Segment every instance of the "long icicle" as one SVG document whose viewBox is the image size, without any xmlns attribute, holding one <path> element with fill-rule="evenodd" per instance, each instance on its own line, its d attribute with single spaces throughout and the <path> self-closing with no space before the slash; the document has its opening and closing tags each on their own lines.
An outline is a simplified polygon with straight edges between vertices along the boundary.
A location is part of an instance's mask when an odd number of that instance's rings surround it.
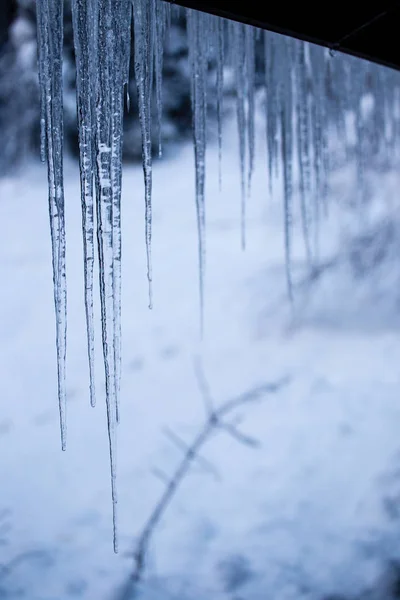
<svg viewBox="0 0 400 600">
<path fill-rule="evenodd" d="M 217 112 L 218 134 L 218 148 L 219 170 L 219 188 L 222 189 L 222 134 L 223 110 L 224 88 L 224 73 L 225 51 L 225 20 L 221 18 L 216 18 L 216 59 L 217 63 L 216 76 L 217 98 Z"/>
<path fill-rule="evenodd" d="M 38 57 L 38 73 L 40 96 L 40 156 L 41 162 L 45 163 L 47 154 L 47 141 L 46 118 L 46 94 L 48 86 L 48 67 L 46 61 L 46 57 L 48 53 L 48 34 L 46 30 L 46 26 L 43 20 L 47 6 L 40 0 L 37 3 L 36 17 L 37 21 Z"/>
<path fill-rule="evenodd" d="M 196 203 L 197 217 L 198 239 L 199 273 L 200 319 L 201 334 L 204 330 L 204 286 L 206 251 L 206 245 L 205 188 L 205 166 L 206 144 L 206 115 L 207 109 L 206 86 L 206 74 L 207 64 L 206 55 L 205 22 L 206 16 L 200 12 L 187 9 L 187 20 L 189 51 L 189 57 L 191 69 L 191 90 L 194 146 L 195 159 Z"/>
<path fill-rule="evenodd" d="M 328 203 L 329 181 L 329 174 L 330 166 L 328 135 L 328 129 L 327 125 L 329 117 L 327 103 L 330 84 L 330 66 L 331 58 L 328 50 L 324 49 L 322 53 L 324 61 L 324 67 L 323 71 L 324 77 L 323 84 L 321 108 L 321 119 L 323 126 L 321 129 L 321 156 L 322 178 L 322 185 L 321 196 L 324 215 L 327 218 L 329 206 Z"/>
<path fill-rule="evenodd" d="M 111 103 L 111 170 L 112 192 L 112 214 L 113 274 L 113 304 L 114 346 L 116 413 L 116 422 L 120 422 L 120 405 L 119 401 L 121 376 L 121 267 L 122 250 L 121 229 L 121 202 L 122 168 L 123 113 L 124 106 L 123 99 L 123 92 L 129 68 L 129 54 L 127 50 L 127 37 L 130 41 L 130 25 L 123 32 L 123 36 L 119 33 L 127 18 L 130 23 L 131 7 L 130 0 L 114 0 L 113 11 L 114 51 L 114 61 L 112 70 Z"/>
<path fill-rule="evenodd" d="M 322 158 L 322 138 L 323 134 L 322 109 L 323 79 L 323 70 L 324 66 L 323 59 L 320 48 L 312 45 L 310 47 L 310 54 L 313 73 L 313 89 L 311 109 L 313 128 L 313 141 L 314 163 L 313 168 L 315 180 L 315 188 L 313 212 L 313 226 L 314 248 L 313 250 L 314 260 L 318 260 L 320 245 L 320 230 L 323 183 Z"/>
<path fill-rule="evenodd" d="M 164 42 L 167 23 L 167 16 L 166 9 L 167 5 L 165 2 L 157 1 L 155 7 L 155 17 L 156 37 L 154 46 L 155 78 L 156 111 L 157 117 L 158 143 L 158 153 L 160 158 L 162 155 L 162 112 L 163 108 L 162 101 L 162 80 L 163 68 Z"/>
<path fill-rule="evenodd" d="M 40 80 L 46 91 L 41 94 L 41 100 L 45 102 L 45 106 L 41 108 L 41 114 L 45 121 L 45 145 L 42 133 L 42 151 L 46 148 L 47 154 L 49 195 L 49 209 L 52 249 L 54 296 L 56 320 L 57 371 L 58 375 L 58 393 L 62 449 L 66 450 L 66 346 L 67 316 L 66 255 L 64 200 L 63 169 L 63 98 L 62 61 L 63 39 L 63 2 L 59 0 L 37 0 L 37 15 L 39 35 L 39 66 Z"/>
<path fill-rule="evenodd" d="M 248 102 L 248 151 L 249 155 L 247 183 L 248 187 L 248 195 L 250 195 L 252 178 L 254 170 L 255 148 L 255 53 L 256 29 L 251 26 L 245 26 L 245 58 L 246 62 L 245 66 L 246 78 L 246 87 Z"/>
<path fill-rule="evenodd" d="M 278 87 L 276 74 L 277 68 L 277 47 L 276 35 L 268 31 L 264 31 L 264 38 L 265 89 L 265 105 L 266 125 L 267 143 L 268 165 L 268 180 L 270 197 L 272 194 L 273 180 L 276 169 L 276 165 L 278 161 L 277 141 L 278 123 L 279 119 L 277 116 L 278 109 L 277 94 Z"/>
<path fill-rule="evenodd" d="M 134 0 L 133 5 L 135 53 L 135 70 L 138 93 L 139 116 L 142 136 L 142 147 L 143 167 L 145 186 L 145 229 L 147 264 L 147 273 L 149 289 L 149 308 L 152 308 L 153 301 L 152 296 L 152 261 L 151 252 L 152 230 L 152 160 L 151 137 L 151 90 L 153 51 L 152 43 L 151 8 L 152 0 Z"/>
<path fill-rule="evenodd" d="M 291 54 L 291 41 L 287 39 L 283 39 L 283 64 L 284 68 L 282 74 L 283 80 L 280 87 L 280 110 L 281 132 L 281 146 L 283 170 L 284 206 L 285 257 L 286 261 L 286 274 L 288 294 L 290 301 L 293 302 L 292 261 L 292 242 L 293 214 L 292 197 L 293 193 L 292 172 L 293 148 L 292 149 L 293 137 L 292 129 L 293 123 L 292 87 Z"/>
<path fill-rule="evenodd" d="M 304 42 L 297 42 L 296 87 L 297 148 L 298 152 L 300 198 L 303 235 L 307 261 L 310 266 L 312 259 L 310 241 L 310 209 L 311 187 L 311 169 L 310 146 L 309 107 L 309 101 L 307 85 L 306 47 Z"/>
<path fill-rule="evenodd" d="M 93 174 L 94 169 L 93 154 L 93 99 L 94 86 L 93 75 L 94 42 L 93 33 L 93 5 L 92 0 L 72 0 L 72 9 L 74 40 L 77 73 L 76 80 L 77 102 L 79 126 L 80 169 L 84 268 L 84 291 L 89 369 L 90 395 L 91 404 L 94 408 L 96 403 L 94 365 L 94 319 L 93 296 L 94 261 L 94 219 Z"/>
<path fill-rule="evenodd" d="M 114 224 L 113 219 L 112 144 L 112 87 L 114 83 L 112 75 L 115 39 L 119 32 L 113 29 L 113 14 L 111 0 L 97 0 L 96 7 L 98 61 L 96 72 L 96 202 L 101 313 L 103 352 L 105 368 L 106 399 L 111 478 L 111 487 L 113 510 L 113 539 L 114 551 L 118 552 L 117 517 L 116 435 L 117 393 L 115 354 L 115 336 L 114 273 L 115 251 L 113 245 Z"/>
<path fill-rule="evenodd" d="M 246 76 L 245 53 L 245 25 L 238 23 L 231 23 L 231 42 L 233 50 L 233 55 L 236 83 L 237 113 L 237 122 L 239 138 L 239 152 L 241 180 L 241 243 L 243 251 L 246 246 L 246 206 L 247 196 L 245 170 L 246 162 L 246 148 L 245 144 L 246 140 L 245 134 L 246 130 L 245 99 Z"/>
</svg>

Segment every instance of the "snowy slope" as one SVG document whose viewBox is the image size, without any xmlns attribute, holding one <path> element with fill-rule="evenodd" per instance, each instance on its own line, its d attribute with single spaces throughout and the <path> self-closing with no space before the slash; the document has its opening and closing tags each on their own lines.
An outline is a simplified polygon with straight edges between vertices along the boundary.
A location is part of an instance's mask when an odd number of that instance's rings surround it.
<svg viewBox="0 0 400 600">
<path fill-rule="evenodd" d="M 302 290 L 294 316 L 286 300 L 280 197 L 268 198 L 262 127 L 259 136 L 253 195 L 248 208 L 248 250 L 240 251 L 240 180 L 234 127 L 225 140 L 223 193 L 219 195 L 216 150 L 210 150 L 207 198 L 206 336 L 199 344 L 197 257 L 192 148 L 187 148 L 171 160 L 154 165 L 154 310 L 147 310 L 142 169 L 125 169 L 123 208 L 123 375 L 118 460 L 120 555 L 113 555 L 107 435 L 102 389 L 101 350 L 97 338 L 98 407 L 90 408 L 84 318 L 78 178 L 75 165 L 67 165 L 66 203 L 67 207 L 69 320 L 68 331 L 68 434 L 66 454 L 60 451 L 56 377 L 50 243 L 45 171 L 34 164 L 18 177 L 0 180 L 0 277 L 2 282 L 0 302 L 0 597 L 39 600 L 75 598 L 98 600 L 115 598 L 132 569 L 134 543 L 164 485 L 153 474 L 154 467 L 171 474 L 182 454 L 162 432 L 167 426 L 189 443 L 205 419 L 205 409 L 194 372 L 193 357 L 201 353 L 215 402 L 222 402 L 260 384 L 290 376 L 288 387 L 241 411 L 242 429 L 262 444 L 257 450 L 243 446 L 224 433 L 214 436 L 202 454 L 219 474 L 217 478 L 196 463 L 167 511 L 151 545 L 142 597 L 147 598 L 321 599 L 330 592 L 356 592 L 378 577 L 385 559 L 399 556 L 397 509 L 400 405 L 398 321 L 390 307 L 376 303 L 365 283 L 354 282 L 345 267 L 328 270 L 309 295 Z M 322 236 L 329 252 L 337 245 L 341 221 L 340 211 L 333 211 L 337 217 Z M 399 181 L 391 173 L 382 179 L 378 197 L 391 198 Z M 348 172 L 338 174 L 341 187 L 353 185 Z M 377 317 L 375 326 L 370 328 L 371 313 Z"/>
</svg>

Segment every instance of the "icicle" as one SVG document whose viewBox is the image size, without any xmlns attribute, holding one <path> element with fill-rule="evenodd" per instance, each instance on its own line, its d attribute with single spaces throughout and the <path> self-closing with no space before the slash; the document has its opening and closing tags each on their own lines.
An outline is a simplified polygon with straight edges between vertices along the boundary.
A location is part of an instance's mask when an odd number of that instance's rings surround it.
<svg viewBox="0 0 400 600">
<path fill-rule="evenodd" d="M 392 86 L 388 86 L 384 76 L 386 74 L 384 69 L 373 69 L 374 73 L 370 75 L 371 79 L 375 79 L 377 82 L 374 92 L 375 107 L 374 114 L 374 128 L 376 132 L 379 132 L 379 137 L 377 141 L 377 152 L 380 144 L 385 155 L 387 160 L 389 157 L 389 153 L 392 153 L 394 149 L 387 140 L 385 135 L 381 136 L 381 132 L 387 130 L 388 120 L 388 105 L 389 91 Z M 375 109 L 379 106 L 378 110 Z"/>
<path fill-rule="evenodd" d="M 129 90 L 130 76 L 131 50 L 131 36 L 132 14 L 132 7 L 131 0 L 124 0 L 126 13 L 122 16 L 123 22 L 123 26 L 121 34 L 122 40 L 122 63 L 124 66 L 123 83 L 125 87 L 126 95 L 126 107 L 128 112 L 130 112 L 130 94 Z"/>
<path fill-rule="evenodd" d="M 172 7 L 170 3 L 166 2 L 164 7 L 165 13 L 165 41 L 168 42 L 169 40 L 169 35 L 171 27 L 171 21 Z"/>
<path fill-rule="evenodd" d="M 47 149 L 47 156 L 49 192 L 49 208 L 52 248 L 54 295 L 56 318 L 56 334 L 59 408 L 60 414 L 61 440 L 62 450 L 66 449 L 66 383 L 65 379 L 66 363 L 67 298 L 65 255 L 66 250 L 65 237 L 64 195 L 63 178 L 63 118 L 62 65 L 63 29 L 63 1 L 37 0 L 37 13 L 39 37 L 39 63 L 40 81 L 44 90 L 41 94 L 41 99 L 44 104 L 41 109 L 41 119 L 45 118 L 46 144 L 41 147 Z"/>
<path fill-rule="evenodd" d="M 268 164 L 268 178 L 270 195 L 272 195 L 272 184 L 274 171 L 276 173 L 278 162 L 278 145 L 277 141 L 278 133 L 278 122 L 279 124 L 277 95 L 278 87 L 277 79 L 278 61 L 278 52 L 277 35 L 265 30 L 264 35 L 264 49 L 265 71 L 265 88 L 266 124 L 267 142 Z"/>
<path fill-rule="evenodd" d="M 149 288 L 149 308 L 152 308 L 152 265 L 151 250 L 152 228 L 152 160 L 151 137 L 151 94 L 152 62 L 154 54 L 152 44 L 151 2 L 147 0 L 134 0 L 133 5 L 135 49 L 135 69 L 138 94 L 139 114 L 142 136 L 142 145 L 143 167 L 145 186 L 145 229 L 147 260 L 147 273 Z"/>
<path fill-rule="evenodd" d="M 285 243 L 286 274 L 288 293 L 290 301 L 293 302 L 292 263 L 292 237 L 293 215 L 292 199 L 293 187 L 292 181 L 293 141 L 292 125 L 293 113 L 292 88 L 290 50 L 291 39 L 284 39 L 284 71 L 282 75 L 283 80 L 280 87 L 280 99 L 281 145 L 281 152 L 283 168 L 284 196 L 284 221 Z"/>
<path fill-rule="evenodd" d="M 72 0 L 74 39 L 77 68 L 77 96 L 79 131 L 85 299 L 91 403 L 95 403 L 94 370 L 93 278 L 94 262 L 94 226 L 97 221 L 102 338 L 105 373 L 115 552 L 118 546 L 117 520 L 116 430 L 120 415 L 119 402 L 121 370 L 121 212 L 122 148 L 124 86 L 128 85 L 131 35 L 131 17 L 134 12 L 135 58 L 145 186 L 146 243 L 150 306 L 152 302 L 152 268 L 151 257 L 152 215 L 151 94 L 154 79 L 160 153 L 161 145 L 163 42 L 171 20 L 171 4 L 156 0 Z M 310 261 L 318 254 L 321 209 L 326 207 L 329 162 L 328 141 L 329 127 L 337 127 L 340 149 L 356 160 L 359 167 L 357 184 L 361 210 L 363 202 L 366 143 L 373 157 L 387 159 L 396 151 L 400 133 L 399 88 L 395 76 L 350 58 L 332 60 L 324 49 L 301 44 L 296 55 L 293 41 L 267 31 L 264 35 L 267 137 L 269 186 L 282 167 L 283 180 L 286 275 L 289 298 L 293 300 L 292 262 L 293 240 L 293 153 L 296 140 L 300 173 L 300 200 L 306 251 Z M 63 171 L 63 118 L 62 73 L 63 0 L 37 0 L 40 97 L 41 159 L 47 158 L 56 330 L 58 388 L 62 449 L 66 443 L 66 302 L 65 229 Z M 187 15 L 194 142 L 201 326 L 203 332 L 206 247 L 205 181 L 208 53 L 212 51 L 217 63 L 216 79 L 219 161 L 221 173 L 225 42 L 225 22 L 189 9 Z M 242 247 L 246 242 L 246 203 L 254 169 L 255 113 L 255 41 L 261 33 L 243 24 L 230 23 L 228 29 L 230 45 L 226 50 L 233 65 L 236 79 L 236 102 L 241 180 L 241 229 Z M 375 128 L 386 133 L 380 140 L 369 141 L 361 106 L 365 77 L 372 77 L 371 89 L 375 102 Z M 356 146 L 346 138 L 346 118 L 351 110 L 355 118 Z M 173 14 L 181 18 L 184 9 L 172 4 Z M 296 110 L 294 114 L 293 77 L 296 84 Z M 315 238 L 310 244 L 310 227 Z M 295 120 L 297 139 L 293 134 Z"/>
<path fill-rule="evenodd" d="M 94 85 L 93 76 L 93 61 L 95 49 L 93 35 L 94 20 L 93 7 L 87 0 L 72 0 L 72 9 L 75 51 L 77 71 L 76 81 L 79 128 L 80 168 L 84 262 L 84 289 L 87 335 L 91 405 L 95 406 L 96 401 L 95 392 L 94 369 L 94 321 L 93 298 L 94 250 L 94 212 L 93 189 L 93 134 L 92 130 L 93 118 L 92 114 Z"/>
<path fill-rule="evenodd" d="M 40 101 L 40 156 L 41 162 L 45 163 L 47 150 L 46 145 L 46 87 L 47 83 L 45 79 L 48 74 L 46 76 L 46 65 L 45 61 L 46 45 L 48 46 L 47 33 L 42 22 L 42 18 L 43 10 L 48 10 L 43 8 L 40 2 L 38 0 L 37 7 L 37 27 L 38 49 L 38 71 L 39 79 Z"/>
<path fill-rule="evenodd" d="M 330 82 L 329 78 L 330 76 L 330 65 L 331 59 L 328 49 L 323 49 L 324 69 L 324 87 L 322 91 L 321 114 L 321 121 L 323 125 L 322 130 L 322 137 L 321 141 L 322 147 L 321 163 L 322 173 L 322 183 L 321 196 L 324 213 L 324 217 L 328 217 L 328 180 L 330 164 L 329 157 L 328 137 L 329 129 L 328 97 Z"/>
<path fill-rule="evenodd" d="M 120 421 L 120 411 L 119 402 L 121 375 L 121 258 L 122 251 L 121 232 L 121 203 L 122 169 L 123 106 L 123 92 L 129 70 L 130 52 L 127 51 L 127 41 L 130 40 L 131 28 L 130 28 L 132 9 L 130 0 L 114 0 L 113 10 L 114 54 L 114 63 L 111 71 L 113 79 L 111 89 L 111 157 L 112 209 L 113 231 L 112 235 L 113 251 L 113 302 L 114 346 L 116 413 L 116 422 Z M 123 34 L 119 34 L 122 23 L 124 27 Z"/>
<path fill-rule="evenodd" d="M 197 223 L 198 231 L 199 274 L 200 316 L 201 333 L 204 329 L 204 285 L 206 250 L 206 236 L 205 231 L 206 227 L 205 210 L 205 167 L 206 145 L 206 117 L 207 109 L 206 86 L 206 72 L 207 68 L 206 53 L 206 39 L 205 14 L 187 9 L 187 22 L 190 64 L 191 68 L 191 89 L 195 162 L 196 194 Z"/>
<path fill-rule="evenodd" d="M 241 174 L 241 240 L 242 248 L 244 251 L 246 244 L 246 202 L 247 198 L 245 180 L 246 149 L 245 142 L 246 144 L 245 132 L 246 128 L 245 107 L 246 74 L 245 61 L 245 26 L 239 23 L 232 23 L 231 28 L 232 35 L 230 40 L 232 47 L 236 81 L 237 111 L 237 121 L 239 137 L 240 170 Z"/>
<path fill-rule="evenodd" d="M 114 146 L 121 140 L 116 130 L 117 124 L 113 112 L 122 100 L 123 86 L 118 84 L 115 74 L 115 63 L 120 64 L 118 57 L 118 39 L 120 35 L 119 11 L 110 0 L 98 0 L 96 4 L 97 38 L 96 99 L 96 203 L 100 290 L 103 350 L 105 369 L 107 417 L 108 426 L 113 512 L 114 552 L 118 552 L 117 523 L 116 449 L 116 428 L 118 408 L 118 373 L 116 343 L 116 313 L 120 314 L 119 297 L 115 296 L 116 279 L 119 275 L 119 270 L 117 253 L 119 240 L 115 241 L 116 221 L 115 208 L 119 198 L 118 179 L 112 164 L 119 152 Z"/>
<path fill-rule="evenodd" d="M 366 190 L 365 179 L 365 173 L 366 167 L 364 149 L 364 141 L 365 135 L 362 110 L 362 103 L 364 92 L 364 81 L 365 75 L 364 64 L 359 64 L 355 70 L 352 78 L 354 110 L 355 114 L 356 132 L 356 157 L 357 161 L 356 166 L 357 171 L 356 180 L 357 190 L 356 188 L 357 204 L 360 219 L 364 218 L 364 206 Z"/>
<path fill-rule="evenodd" d="M 343 60 L 344 74 L 344 92 L 345 93 L 341 94 L 342 101 L 341 103 L 343 112 L 348 111 L 353 113 L 353 97 L 352 74 L 352 60 L 347 57 Z M 350 160 L 353 155 L 354 149 L 352 144 L 349 139 L 349 135 L 346 135 L 345 143 L 345 150 L 344 152 L 346 160 Z M 348 127 L 346 127 L 346 134 L 348 133 Z"/>
<path fill-rule="evenodd" d="M 248 136 L 249 158 L 247 183 L 248 185 L 248 193 L 250 196 L 252 178 L 254 169 L 255 145 L 255 35 L 256 29 L 251 26 L 245 26 L 245 44 L 246 66 L 246 88 L 248 100 Z"/>
<path fill-rule="evenodd" d="M 216 18 L 216 59 L 217 65 L 216 76 L 217 98 L 217 111 L 218 133 L 219 170 L 219 186 L 221 191 L 222 185 L 222 132 L 223 110 L 224 84 L 225 37 L 225 20 L 221 18 Z"/>
<path fill-rule="evenodd" d="M 333 123 L 332 123 L 336 130 L 337 139 L 342 141 L 342 148 L 346 149 L 348 145 L 347 140 L 346 118 L 345 120 L 347 104 L 346 103 L 345 93 L 341 93 L 341 89 L 336 86 L 336 81 L 340 81 L 343 86 L 346 76 L 344 64 L 345 60 L 333 59 L 328 50 L 329 57 L 330 59 L 329 64 L 331 72 L 331 86 L 330 90 L 331 98 L 331 109 L 330 113 L 332 118 Z"/>
<path fill-rule="evenodd" d="M 321 209 L 323 201 L 323 196 L 325 187 L 324 182 L 323 147 L 324 126 L 323 121 L 324 110 L 323 106 L 324 94 L 324 69 L 325 65 L 323 51 L 319 46 L 310 46 L 310 55 L 313 78 L 312 82 L 313 84 L 311 111 L 312 122 L 313 126 L 312 132 L 313 138 L 313 168 L 315 180 L 315 190 L 313 211 L 314 243 L 314 259 L 317 260 L 319 253 L 319 240 L 321 216 Z"/>
<path fill-rule="evenodd" d="M 169 5 L 165 2 L 157 1 L 155 8 L 156 12 L 155 16 L 156 36 L 154 48 L 155 58 L 155 83 L 156 99 L 157 119 L 158 137 L 159 135 L 158 146 L 159 157 L 162 157 L 162 79 L 163 65 L 164 45 L 165 35 L 167 24 L 167 6 L 169 9 Z"/>
<path fill-rule="evenodd" d="M 305 245 L 307 261 L 311 265 L 310 228 L 310 211 L 309 207 L 311 195 L 311 171 L 310 148 L 309 109 L 309 102 L 307 86 L 307 76 L 305 52 L 306 47 L 304 42 L 298 42 L 297 47 L 296 84 L 297 104 L 296 110 L 297 126 L 297 143 L 299 167 L 299 180 L 301 211 L 304 241 Z"/>
</svg>

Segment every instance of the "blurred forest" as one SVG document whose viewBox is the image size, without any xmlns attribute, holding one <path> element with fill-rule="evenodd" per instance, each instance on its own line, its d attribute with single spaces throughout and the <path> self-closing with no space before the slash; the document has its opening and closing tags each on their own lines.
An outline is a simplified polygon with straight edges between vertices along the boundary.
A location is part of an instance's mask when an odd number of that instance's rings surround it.
<svg viewBox="0 0 400 600">
<path fill-rule="evenodd" d="M 0 173 L 5 172 L 20 162 L 22 158 L 32 153 L 39 155 L 39 96 L 38 89 L 35 0 L 3 0 L 0 15 L 0 129 L 2 133 L 2 143 L 0 149 Z M 190 85 L 185 34 L 186 21 L 179 9 L 174 9 L 171 27 L 165 44 L 164 65 L 163 110 L 162 139 L 167 148 L 169 143 L 176 142 L 191 134 Z M 75 68 L 70 1 L 65 1 L 64 41 L 64 91 L 65 143 L 67 152 L 78 154 L 75 90 Z M 130 103 L 130 111 L 126 115 L 124 148 L 126 160 L 139 160 L 141 155 L 141 138 L 137 114 L 136 87 L 133 73 L 134 67 L 132 58 L 131 64 Z M 154 130 L 154 145 L 158 144 L 158 131 Z"/>
</svg>

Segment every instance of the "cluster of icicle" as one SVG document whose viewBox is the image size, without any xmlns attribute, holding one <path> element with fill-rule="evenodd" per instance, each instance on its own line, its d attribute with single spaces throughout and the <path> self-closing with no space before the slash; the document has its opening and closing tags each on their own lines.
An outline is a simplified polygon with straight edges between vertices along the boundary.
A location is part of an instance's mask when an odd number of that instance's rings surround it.
<svg viewBox="0 0 400 600">
<path fill-rule="evenodd" d="M 319 221 L 326 208 L 327 176 L 330 166 L 328 143 L 329 126 L 337 129 L 339 139 L 345 139 L 345 114 L 352 110 L 356 117 L 359 171 L 362 178 L 364 137 L 360 106 L 366 76 L 372 74 L 376 111 L 376 130 L 382 132 L 393 119 L 393 108 L 399 100 L 398 87 L 390 82 L 394 76 L 389 72 L 349 58 L 332 57 L 327 50 L 198 12 L 187 9 L 187 33 L 191 78 L 199 257 L 200 303 L 201 320 L 204 309 L 205 231 L 205 192 L 207 129 L 207 108 L 212 97 L 216 103 L 219 151 L 221 156 L 224 86 L 224 75 L 227 65 L 234 72 L 237 108 L 242 195 L 242 246 L 246 244 L 246 198 L 250 189 L 255 157 L 255 91 L 260 82 L 256 61 L 256 48 L 264 47 L 266 137 L 268 154 L 267 178 L 270 187 L 275 176 L 280 173 L 284 188 L 284 223 L 288 291 L 292 295 L 291 265 L 293 216 L 293 162 L 299 163 L 299 197 L 307 258 L 311 263 L 317 255 Z M 160 0 L 71 0 L 76 60 L 84 262 L 85 296 L 91 403 L 95 406 L 93 288 L 96 232 L 98 250 L 102 337 L 104 358 L 114 526 L 114 548 L 117 552 L 115 435 L 119 416 L 119 395 L 121 371 L 121 170 L 123 117 L 128 85 L 132 37 L 134 41 L 134 65 L 137 84 L 145 185 L 145 234 L 150 302 L 151 306 L 152 146 L 151 126 L 152 102 L 155 97 L 158 128 L 161 132 L 163 55 L 165 38 L 171 18 L 171 5 Z M 58 383 L 62 447 L 66 446 L 66 385 L 65 380 L 67 308 L 66 261 L 63 174 L 63 92 L 62 88 L 63 4 L 62 0 L 37 0 L 42 159 L 47 160 L 56 324 Z M 390 152 L 388 137 L 381 136 Z"/>
</svg>

